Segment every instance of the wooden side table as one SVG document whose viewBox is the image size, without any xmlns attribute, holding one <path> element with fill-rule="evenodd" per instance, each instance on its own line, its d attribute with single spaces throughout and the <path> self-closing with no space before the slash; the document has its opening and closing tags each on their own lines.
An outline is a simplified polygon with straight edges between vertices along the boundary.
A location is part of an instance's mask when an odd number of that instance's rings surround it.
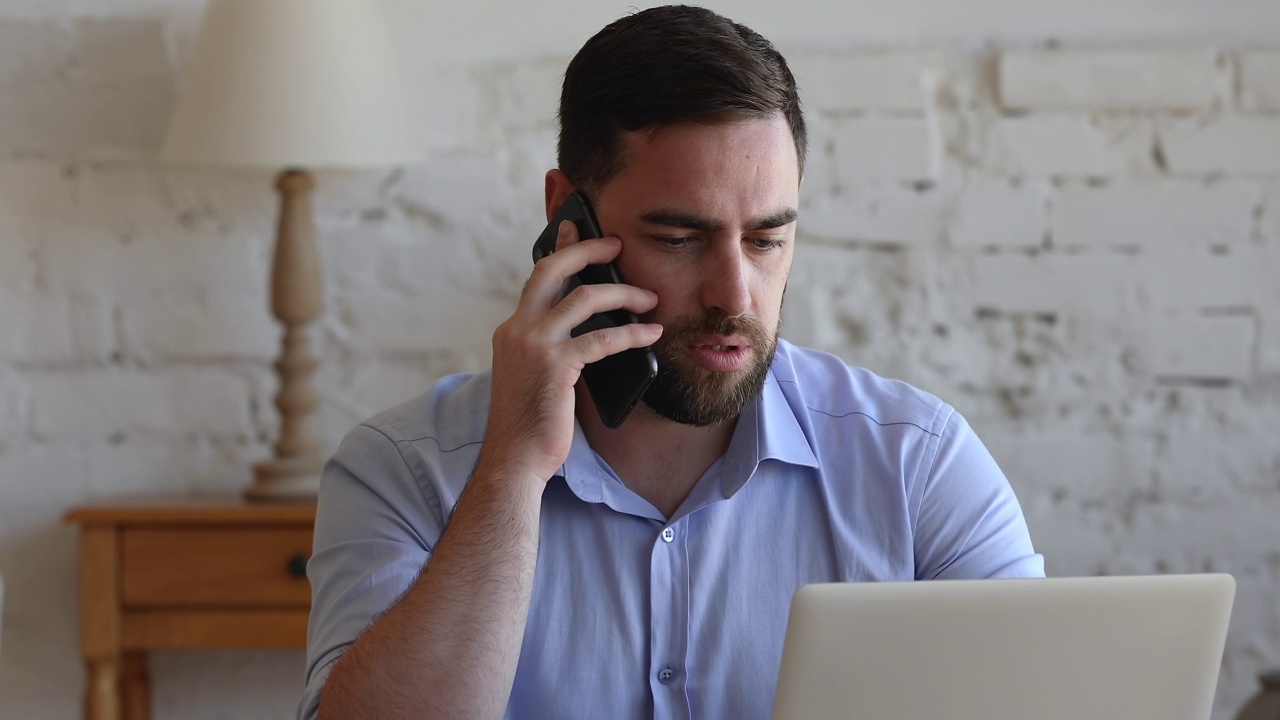
<svg viewBox="0 0 1280 720">
<path fill-rule="evenodd" d="M 80 614 L 82 652 L 88 669 L 84 716 L 90 720 L 144 720 L 149 717 L 150 694 L 146 652 L 165 649 L 304 648 L 311 596 L 304 570 L 311 551 L 315 504 L 263 504 L 228 497 L 171 499 L 95 505 L 72 509 L 65 519 L 80 526 Z"/>
</svg>

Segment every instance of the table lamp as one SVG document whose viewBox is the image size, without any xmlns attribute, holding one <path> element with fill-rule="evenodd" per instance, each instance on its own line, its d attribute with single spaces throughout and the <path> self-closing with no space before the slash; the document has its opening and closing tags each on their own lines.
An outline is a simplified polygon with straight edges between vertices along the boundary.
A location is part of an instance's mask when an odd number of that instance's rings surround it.
<svg viewBox="0 0 1280 720">
<path fill-rule="evenodd" d="M 321 314 L 323 303 L 321 263 L 314 235 L 310 196 L 314 181 L 309 169 L 408 165 L 422 158 L 426 150 L 412 117 L 393 51 L 389 30 L 377 0 L 210 0 L 163 150 L 162 159 L 172 163 L 267 168 L 279 171 L 276 184 L 281 201 L 271 279 L 271 310 L 284 326 L 282 352 L 276 364 L 281 386 L 275 401 L 280 417 L 280 432 L 272 458 L 254 466 L 254 480 L 244 493 L 251 500 L 303 500 L 316 497 L 323 460 L 321 443 L 311 428 L 311 415 L 321 400 L 311 381 L 319 362 L 311 351 L 306 327 Z"/>
</svg>

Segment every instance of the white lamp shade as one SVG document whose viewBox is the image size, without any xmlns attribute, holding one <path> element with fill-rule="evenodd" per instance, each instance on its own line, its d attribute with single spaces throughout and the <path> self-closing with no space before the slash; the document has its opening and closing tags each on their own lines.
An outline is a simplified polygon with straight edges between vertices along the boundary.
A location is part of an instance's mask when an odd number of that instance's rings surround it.
<svg viewBox="0 0 1280 720">
<path fill-rule="evenodd" d="M 312 168 L 404 165 L 421 160 L 425 154 L 424 129 L 414 121 L 379 0 L 210 0 L 163 152 L 165 161 L 277 168 Z"/>
</svg>

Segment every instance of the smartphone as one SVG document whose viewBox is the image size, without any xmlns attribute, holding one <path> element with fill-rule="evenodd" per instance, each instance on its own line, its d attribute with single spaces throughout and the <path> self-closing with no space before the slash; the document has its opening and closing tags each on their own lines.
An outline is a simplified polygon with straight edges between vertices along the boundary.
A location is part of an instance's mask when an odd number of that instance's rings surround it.
<svg viewBox="0 0 1280 720">
<path fill-rule="evenodd" d="M 615 429 L 621 425 L 656 377 L 658 370 L 657 358 L 651 347 L 628 349 L 586 365 L 582 371 L 585 383 L 604 426 Z M 556 215 L 538 238 L 533 248 L 534 263 L 555 251 L 559 225 L 564 220 L 570 220 L 576 225 L 580 239 L 603 237 L 593 210 L 585 196 L 575 191 L 566 200 Z M 570 333 L 574 337 L 599 329 L 640 322 L 636 315 L 623 308 L 593 315 Z M 623 283 L 615 263 L 590 265 L 569 280 L 566 295 L 582 284 Z"/>
</svg>

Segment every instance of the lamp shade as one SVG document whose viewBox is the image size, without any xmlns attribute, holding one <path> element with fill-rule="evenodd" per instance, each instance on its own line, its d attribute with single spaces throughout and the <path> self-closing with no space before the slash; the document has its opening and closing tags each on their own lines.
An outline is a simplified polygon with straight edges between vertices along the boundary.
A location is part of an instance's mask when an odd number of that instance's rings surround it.
<svg viewBox="0 0 1280 720">
<path fill-rule="evenodd" d="M 170 162 L 282 168 L 360 167 L 411 164 L 426 154 L 421 129 L 414 121 L 380 0 L 210 0 L 163 151 L 163 158 Z"/>
</svg>

